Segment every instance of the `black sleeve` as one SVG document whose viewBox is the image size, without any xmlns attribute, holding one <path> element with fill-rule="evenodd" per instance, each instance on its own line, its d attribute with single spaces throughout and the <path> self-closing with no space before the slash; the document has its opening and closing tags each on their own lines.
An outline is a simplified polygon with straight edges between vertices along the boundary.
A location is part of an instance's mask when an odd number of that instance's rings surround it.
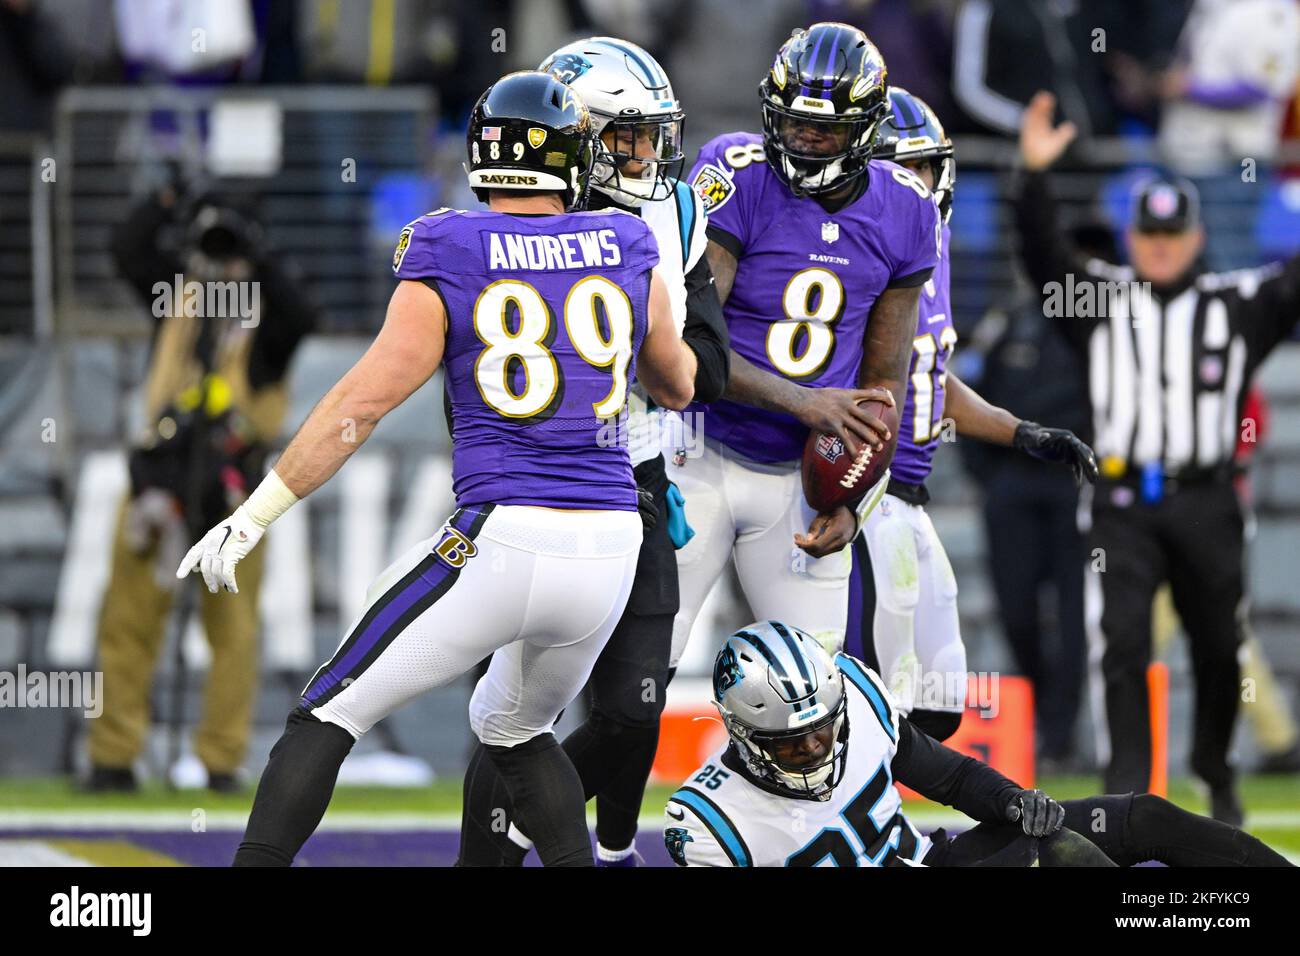
<svg viewBox="0 0 1300 956">
<path fill-rule="evenodd" d="M 1014 794 L 1022 788 L 986 764 L 952 750 L 917 729 L 905 717 L 899 716 L 899 745 L 891 766 L 894 779 L 930 799 L 952 807 L 980 822 L 1006 823 L 1005 811 Z"/>
<path fill-rule="evenodd" d="M 695 401 L 708 403 L 720 399 L 725 390 L 730 372 L 729 335 L 707 257 L 701 256 L 693 269 L 685 276 L 686 294 L 686 317 L 682 338 L 697 356 L 697 370 L 695 378 Z"/>
<path fill-rule="evenodd" d="M 1060 226 L 1057 206 L 1050 190 L 1047 173 L 1022 170 L 1014 204 L 1014 217 L 1018 234 L 1020 258 L 1032 285 L 1043 296 L 1050 283 L 1065 287 L 1067 275 L 1074 273 L 1077 282 L 1091 280 L 1086 261 L 1072 246 Z M 1093 325 L 1080 317 L 1062 317 L 1055 320 L 1056 326 L 1076 348 L 1085 348 Z"/>
<path fill-rule="evenodd" d="M 706 230 L 707 239 L 721 246 L 736 259 L 740 260 L 743 250 L 743 245 L 739 238 L 727 231 L 713 225 L 707 225 Z"/>
<path fill-rule="evenodd" d="M 145 301 L 153 300 L 153 285 L 160 281 L 171 283 L 175 274 L 183 271 L 179 259 L 173 252 L 164 248 L 160 238 L 164 229 L 174 221 L 171 209 L 162 205 L 156 196 L 151 196 L 134 207 L 126 219 L 113 229 L 110 244 L 110 250 L 119 272 Z"/>
<path fill-rule="evenodd" d="M 893 280 L 887 286 L 888 289 L 902 288 L 911 288 L 923 285 L 930 278 L 934 271 L 934 267 L 929 267 Z"/>
<path fill-rule="evenodd" d="M 250 358 L 248 374 L 250 386 L 256 389 L 279 381 L 286 373 L 295 351 L 302 339 L 316 328 L 320 311 L 295 272 L 277 262 L 269 255 L 264 255 L 257 261 L 256 274 L 261 285 L 262 309 L 264 315 L 258 326 Z"/>
<path fill-rule="evenodd" d="M 1268 276 L 1261 281 L 1254 296 L 1240 298 L 1242 330 L 1249 347 L 1251 367 L 1255 367 L 1280 343 L 1293 334 L 1300 321 L 1300 253 L 1290 259 L 1271 268 Z"/>
</svg>

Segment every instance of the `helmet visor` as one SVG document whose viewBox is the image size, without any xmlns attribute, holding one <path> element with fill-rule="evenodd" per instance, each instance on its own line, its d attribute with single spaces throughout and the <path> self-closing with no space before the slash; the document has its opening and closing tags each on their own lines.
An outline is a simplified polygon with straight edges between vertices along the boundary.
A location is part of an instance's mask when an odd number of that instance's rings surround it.
<svg viewBox="0 0 1300 956">
<path fill-rule="evenodd" d="M 775 120 L 775 127 L 780 143 L 787 155 L 796 159 L 819 160 L 831 159 L 846 153 L 853 131 L 854 124 L 840 120 L 829 120 L 789 113 L 780 113 Z"/>
<path fill-rule="evenodd" d="M 654 118 L 616 119 L 606 124 L 600 135 L 601 147 L 600 163 L 606 167 L 605 186 L 614 190 L 631 193 L 641 198 L 665 198 L 669 193 L 665 178 L 678 174 L 684 161 L 682 129 L 684 115 L 677 113 Z"/>
<path fill-rule="evenodd" d="M 749 742 L 759 753 L 759 762 L 764 765 L 773 781 L 801 795 L 814 796 L 834 788 L 843 772 L 846 741 L 847 717 L 845 703 L 842 698 L 838 707 L 811 727 L 787 731 L 751 732 Z"/>
</svg>

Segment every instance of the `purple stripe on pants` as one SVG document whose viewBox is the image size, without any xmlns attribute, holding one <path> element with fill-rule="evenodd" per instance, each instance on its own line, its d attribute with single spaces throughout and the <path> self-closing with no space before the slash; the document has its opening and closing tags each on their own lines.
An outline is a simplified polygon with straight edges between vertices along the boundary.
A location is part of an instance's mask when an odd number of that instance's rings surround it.
<svg viewBox="0 0 1300 956">
<path fill-rule="evenodd" d="M 347 676 L 373 649 L 392 625 L 416 603 L 440 585 L 454 570 L 443 561 L 439 560 L 388 601 L 381 611 L 372 618 L 358 639 L 352 643 L 340 661 L 330 667 L 303 695 L 303 700 L 309 704 L 313 703 Z M 479 512 L 466 510 L 450 526 L 468 535 L 468 530 L 479 516 Z"/>
</svg>

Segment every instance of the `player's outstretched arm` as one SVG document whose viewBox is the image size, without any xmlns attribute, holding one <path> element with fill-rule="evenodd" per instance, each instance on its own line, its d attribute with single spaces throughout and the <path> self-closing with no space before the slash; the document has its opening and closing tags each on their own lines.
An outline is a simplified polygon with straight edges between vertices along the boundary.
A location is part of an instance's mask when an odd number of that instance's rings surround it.
<svg viewBox="0 0 1300 956">
<path fill-rule="evenodd" d="M 210 593 L 222 586 L 236 593 L 235 567 L 257 543 L 270 523 L 332 476 L 369 435 L 377 423 L 431 377 L 442 360 L 447 319 L 440 297 L 422 282 L 402 281 L 392 295 L 383 327 L 365 354 L 317 404 L 266 478 L 241 506 L 190 549 L 176 572 L 180 578 L 199 570 Z"/>
<path fill-rule="evenodd" d="M 692 400 L 697 363 L 696 355 L 680 338 L 672 316 L 669 296 L 666 285 L 657 272 L 652 272 L 649 300 L 649 326 L 638 355 L 637 376 L 657 405 L 676 410 L 684 409 Z"/>
<path fill-rule="evenodd" d="M 972 757 L 960 753 L 935 740 L 914 726 L 907 718 L 900 715 L 898 747 L 891 764 L 891 771 L 895 780 L 929 799 L 957 809 L 978 822 L 1008 823 L 1009 809 L 1023 789 L 994 769 Z"/>
<path fill-rule="evenodd" d="M 949 370 L 945 375 L 945 416 L 951 419 L 958 435 L 1002 446 L 1011 446 L 1018 426 L 1021 420 L 1004 408 L 992 405 Z"/>
<path fill-rule="evenodd" d="M 1075 138 L 1077 131 L 1072 122 L 1053 126 L 1054 95 L 1040 91 L 1033 98 L 1022 114 L 1019 142 L 1020 173 L 1013 206 L 1020 258 L 1032 284 L 1045 294 L 1050 284 L 1066 282 L 1072 272 L 1081 278 L 1092 275 L 1086 258 L 1080 255 L 1067 238 L 1060 225 L 1057 207 L 1049 186 L 1047 171 Z M 1077 348 L 1085 348 L 1091 323 L 1073 319 L 1060 324 L 1060 329 Z"/>
<path fill-rule="evenodd" d="M 1093 450 L 1068 429 L 1050 428 L 1031 421 L 1019 419 L 1009 411 L 989 403 L 950 371 L 946 375 L 945 412 L 952 420 L 959 435 L 1003 446 L 1013 447 L 1041 460 L 1066 464 L 1073 470 L 1076 482 L 1095 482 L 1098 475 L 1098 465 Z"/>
</svg>

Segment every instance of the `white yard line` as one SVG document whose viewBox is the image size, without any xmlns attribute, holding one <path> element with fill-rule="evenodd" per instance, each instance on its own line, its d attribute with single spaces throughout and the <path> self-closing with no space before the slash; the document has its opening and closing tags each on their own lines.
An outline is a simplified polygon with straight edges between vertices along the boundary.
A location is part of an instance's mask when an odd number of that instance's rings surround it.
<svg viewBox="0 0 1300 956">
<path fill-rule="evenodd" d="M 0 830 L 71 829 L 99 830 L 126 829 L 157 831 L 192 830 L 194 822 L 189 810 L 53 810 L 33 808 L 0 811 Z M 460 814 L 384 813 L 375 814 L 353 811 L 327 813 L 318 829 L 336 831 L 454 830 L 460 827 Z M 964 827 L 972 824 L 968 817 L 955 811 L 933 810 L 915 810 L 907 813 L 908 819 L 926 829 L 937 827 Z M 1272 827 L 1300 827 L 1300 810 L 1276 810 L 1249 813 L 1246 820 L 1249 828 Z M 243 829 L 248 817 L 243 812 L 222 811 L 208 813 L 204 822 L 208 830 Z M 639 817 L 640 829 L 648 831 L 659 827 L 663 821 L 662 816 L 652 814 Z"/>
<path fill-rule="evenodd" d="M 38 841 L 12 840 L 0 840 L 0 867 L 87 867 L 92 865 L 87 861 Z"/>
</svg>

